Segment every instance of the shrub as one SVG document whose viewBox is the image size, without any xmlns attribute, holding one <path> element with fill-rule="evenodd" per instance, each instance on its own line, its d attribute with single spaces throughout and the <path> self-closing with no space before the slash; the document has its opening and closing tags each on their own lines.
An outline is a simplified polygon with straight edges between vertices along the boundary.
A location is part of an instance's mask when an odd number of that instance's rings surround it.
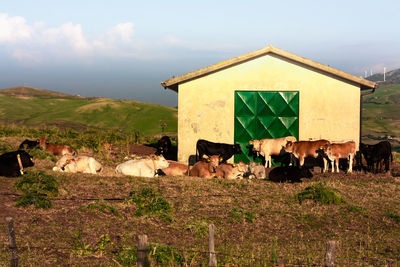
<svg viewBox="0 0 400 267">
<path fill-rule="evenodd" d="M 119 263 L 124 266 L 135 266 L 137 262 L 137 247 L 135 246 L 127 246 L 125 247 L 124 247 L 122 251 L 121 251 L 117 254 L 116 259 L 118 262 Z"/>
<path fill-rule="evenodd" d="M 87 207 L 81 208 L 84 210 L 98 210 L 104 213 L 111 213 L 116 216 L 120 216 L 120 215 L 117 209 L 111 205 L 110 205 L 103 201 L 99 201 L 97 202 L 93 202 L 88 204 Z"/>
<path fill-rule="evenodd" d="M 330 188 L 328 187 L 322 183 L 318 183 L 304 189 L 302 192 L 298 193 L 295 197 L 299 202 L 301 205 L 304 200 L 309 199 L 310 199 L 325 205 L 333 204 L 337 205 L 342 203 L 346 203 L 346 201 L 340 194 L 336 189 Z"/>
<path fill-rule="evenodd" d="M 199 238 L 201 238 L 207 236 L 208 230 L 208 222 L 200 220 L 193 220 L 195 221 L 190 221 L 185 224 L 184 228 L 185 230 L 189 230 L 193 235 Z"/>
<path fill-rule="evenodd" d="M 36 172 L 26 172 L 20 179 L 15 182 L 15 188 L 23 193 L 17 200 L 17 206 L 22 206 L 35 205 L 36 208 L 42 208 L 46 209 L 52 207 L 52 203 L 48 197 L 58 195 L 58 184 L 55 178 L 51 175 L 47 174 L 42 171 Z"/>
<path fill-rule="evenodd" d="M 140 216 L 146 214 L 168 214 L 171 210 L 171 206 L 169 202 L 163 198 L 161 194 L 153 191 L 153 188 L 148 187 L 140 189 L 138 192 L 132 190 L 129 197 L 127 201 L 135 204 L 137 209 L 134 215 Z"/>
<path fill-rule="evenodd" d="M 178 252 L 178 249 L 174 248 L 175 247 L 159 244 L 152 244 L 152 250 L 150 254 L 151 258 L 152 258 L 157 262 L 156 266 L 167 266 L 171 265 L 173 266 L 177 265 L 177 264 L 182 266 L 184 262 L 185 261 L 183 256 Z"/>
<path fill-rule="evenodd" d="M 244 220 L 248 222 L 253 223 L 255 218 L 255 216 L 254 212 L 250 211 L 246 211 L 240 208 L 235 207 L 228 213 L 228 217 L 229 217 L 235 222 L 240 222 Z"/>
</svg>

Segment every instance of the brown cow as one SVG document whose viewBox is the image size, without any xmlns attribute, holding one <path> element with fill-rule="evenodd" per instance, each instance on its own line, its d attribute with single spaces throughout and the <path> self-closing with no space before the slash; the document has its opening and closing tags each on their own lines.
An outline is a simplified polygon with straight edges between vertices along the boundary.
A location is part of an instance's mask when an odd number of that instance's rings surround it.
<svg viewBox="0 0 400 267">
<path fill-rule="evenodd" d="M 322 140 L 308 141 L 298 141 L 296 142 L 288 141 L 285 147 L 284 148 L 286 152 L 292 153 L 295 157 L 299 159 L 300 166 L 303 166 L 305 157 L 310 156 L 316 158 L 319 156 L 318 151 L 320 148 L 326 144 L 330 144 L 331 143 L 327 140 L 321 139 Z M 324 157 L 323 160 L 324 164 L 324 168 L 323 172 L 327 171 L 327 161 Z"/>
<path fill-rule="evenodd" d="M 179 176 L 189 175 L 189 170 L 188 165 L 180 163 L 176 161 L 168 160 L 169 164 L 170 165 L 166 168 L 162 169 L 162 171 L 166 174 L 164 175 Z"/>
<path fill-rule="evenodd" d="M 190 175 L 199 177 L 204 178 L 212 178 L 216 176 L 216 169 L 220 162 L 222 158 L 216 155 L 214 155 L 209 157 L 206 161 L 200 161 L 196 162 L 190 171 Z"/>
<path fill-rule="evenodd" d="M 70 147 L 66 145 L 56 144 L 48 143 L 46 138 L 38 138 L 37 140 L 39 143 L 39 145 L 42 149 L 47 151 L 56 156 L 72 155 L 76 155 L 75 151 Z"/>
<path fill-rule="evenodd" d="M 265 159 L 265 167 L 271 167 L 271 157 L 272 155 L 277 156 L 281 154 L 282 150 L 282 149 L 286 144 L 288 141 L 295 142 L 296 138 L 293 136 L 287 136 L 287 137 L 272 139 L 271 139 L 252 140 L 248 142 L 253 145 L 253 151 L 258 153 L 262 155 Z"/>
<path fill-rule="evenodd" d="M 327 156 L 332 162 L 332 172 L 334 172 L 335 163 L 336 161 L 336 170 L 338 174 L 339 172 L 339 159 L 342 158 L 349 160 L 349 165 L 348 172 L 351 173 L 352 171 L 353 160 L 355 156 L 356 152 L 356 143 L 353 141 L 347 141 L 349 142 L 340 143 L 336 143 L 326 144 L 321 147 L 324 152 Z"/>
<path fill-rule="evenodd" d="M 231 164 L 225 163 L 218 166 L 217 165 L 216 172 L 216 177 L 220 178 L 231 179 L 241 179 L 243 178 L 243 174 L 247 172 L 248 171 L 248 167 L 244 162 L 240 161 L 237 163 Z"/>
</svg>

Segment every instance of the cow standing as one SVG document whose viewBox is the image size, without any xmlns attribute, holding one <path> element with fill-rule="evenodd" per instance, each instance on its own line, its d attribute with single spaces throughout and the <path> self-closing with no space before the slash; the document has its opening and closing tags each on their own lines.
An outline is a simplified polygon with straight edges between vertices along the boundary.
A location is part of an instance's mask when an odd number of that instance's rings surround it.
<svg viewBox="0 0 400 267">
<path fill-rule="evenodd" d="M 271 162 L 272 164 L 271 157 L 272 155 L 275 156 L 281 155 L 286 152 L 282 149 L 286 144 L 288 141 L 295 142 L 296 138 L 293 136 L 288 136 L 286 137 L 278 138 L 274 139 L 270 139 L 252 140 L 248 142 L 252 145 L 253 145 L 253 151 L 257 153 L 257 155 L 260 154 L 265 158 L 265 166 L 266 168 L 271 167 Z"/>
<path fill-rule="evenodd" d="M 310 156 L 316 158 L 320 156 L 318 152 L 320 148 L 326 144 L 330 144 L 331 143 L 327 140 L 321 139 L 322 140 L 308 141 L 298 141 L 296 142 L 288 141 L 285 147 L 284 148 L 286 152 L 292 153 L 295 157 L 299 159 L 300 168 L 304 165 L 304 161 L 306 157 Z M 323 171 L 324 173 L 327 169 L 327 161 L 325 157 L 323 157 L 324 167 Z"/>
<path fill-rule="evenodd" d="M 364 157 L 368 165 L 368 169 L 375 173 L 382 170 L 382 166 L 384 162 L 385 165 L 385 172 L 389 171 L 390 168 L 389 163 L 393 162 L 393 158 L 391 144 L 387 141 L 382 141 L 374 145 L 368 145 L 361 143 L 360 146 L 360 150 Z"/>
<path fill-rule="evenodd" d="M 231 158 L 234 154 L 241 154 L 242 152 L 241 148 L 239 144 L 235 144 L 215 143 L 206 140 L 200 139 L 197 141 L 196 148 L 196 161 L 202 160 L 203 156 L 205 155 L 207 156 L 218 155 L 222 158 L 221 163 L 226 163 L 227 160 Z"/>
<path fill-rule="evenodd" d="M 329 159 L 332 163 L 332 173 L 334 172 L 335 166 L 335 162 L 336 164 L 336 172 L 339 173 L 339 159 L 343 158 L 348 160 L 349 161 L 348 166 L 349 164 L 348 173 L 352 172 L 353 159 L 355 158 L 356 150 L 356 143 L 353 141 L 347 141 L 349 142 L 340 143 L 336 143 L 326 144 L 321 147 L 324 153 Z"/>
</svg>

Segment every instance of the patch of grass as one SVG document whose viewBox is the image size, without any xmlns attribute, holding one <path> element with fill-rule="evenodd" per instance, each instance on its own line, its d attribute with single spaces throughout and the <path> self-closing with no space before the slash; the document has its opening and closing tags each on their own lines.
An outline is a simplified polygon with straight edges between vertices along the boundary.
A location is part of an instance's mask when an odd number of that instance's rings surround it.
<svg viewBox="0 0 400 267">
<path fill-rule="evenodd" d="M 141 188 L 139 191 L 131 191 L 129 197 L 127 201 L 135 204 L 136 208 L 135 216 L 140 216 L 146 214 L 152 215 L 155 214 L 168 214 L 172 210 L 171 205 L 168 201 L 163 198 L 161 194 L 160 194 L 150 187 Z"/>
<path fill-rule="evenodd" d="M 313 200 L 320 203 L 321 204 L 328 205 L 332 204 L 336 205 L 341 204 L 346 202 L 345 198 L 340 194 L 338 190 L 328 187 L 325 184 L 321 183 L 317 183 L 306 188 L 295 196 L 296 199 L 301 205 L 304 200 L 308 199 Z"/>
<path fill-rule="evenodd" d="M 185 260 L 183 256 L 179 251 L 177 248 L 171 246 L 160 244 L 153 244 L 151 245 L 152 249 L 150 253 L 150 257 L 156 261 L 156 266 L 173 266 L 180 265 L 182 266 L 185 261 Z"/>
<path fill-rule="evenodd" d="M 89 244 L 85 244 L 85 243 L 82 238 L 82 233 L 80 230 L 79 232 L 75 234 L 74 239 L 75 240 L 74 247 L 72 250 L 73 253 L 83 256 L 88 255 L 94 254 L 98 254 L 103 255 L 108 247 L 109 247 L 114 244 L 112 243 L 108 233 L 104 234 L 101 235 L 94 245 Z"/>
<path fill-rule="evenodd" d="M 189 231 L 195 236 L 199 238 L 202 238 L 207 236 L 208 232 L 208 227 L 209 223 L 207 221 L 199 220 L 194 220 L 187 222 L 184 227 L 184 229 Z"/>
<path fill-rule="evenodd" d="M 252 223 L 254 222 L 255 218 L 256 217 L 254 212 L 250 211 L 246 211 L 241 208 L 235 207 L 229 211 L 228 216 L 230 219 L 231 217 L 232 222 L 240 222 L 244 221 Z"/>
<path fill-rule="evenodd" d="M 25 173 L 22 177 L 15 182 L 15 188 L 23 193 L 17 200 L 17 206 L 24 206 L 33 205 L 37 208 L 47 209 L 53 207 L 49 197 L 58 195 L 58 184 L 56 179 L 51 175 L 47 174 L 42 171 L 32 172 L 30 171 Z"/>
<path fill-rule="evenodd" d="M 37 158 L 43 160 L 49 160 L 55 163 L 56 161 L 57 163 L 57 158 L 53 155 L 50 153 L 39 148 L 36 148 L 32 149 L 26 151 L 34 158 Z"/>
<path fill-rule="evenodd" d="M 1 141 L 0 142 L 0 154 L 6 153 L 8 152 L 15 151 L 15 149 L 9 144 L 5 142 Z"/>
<path fill-rule="evenodd" d="M 116 261 L 119 263 L 124 266 L 135 266 L 137 262 L 137 247 L 135 246 L 127 246 L 123 247 L 122 251 L 119 252 L 116 257 Z"/>
<path fill-rule="evenodd" d="M 357 206 L 349 205 L 347 207 L 346 205 L 346 210 L 351 212 L 358 213 L 365 216 L 368 216 L 368 213 L 365 208 Z"/>
<path fill-rule="evenodd" d="M 116 216 L 120 216 L 120 215 L 117 209 L 111 205 L 110 205 L 104 201 L 96 201 L 98 202 L 93 202 L 88 204 L 86 207 L 82 208 L 82 210 L 92 210 L 90 211 L 98 210 L 102 212 L 107 214 L 110 213 Z"/>
<path fill-rule="evenodd" d="M 383 215 L 394 220 L 397 222 L 400 222 L 400 215 L 393 213 L 386 213 Z"/>
</svg>

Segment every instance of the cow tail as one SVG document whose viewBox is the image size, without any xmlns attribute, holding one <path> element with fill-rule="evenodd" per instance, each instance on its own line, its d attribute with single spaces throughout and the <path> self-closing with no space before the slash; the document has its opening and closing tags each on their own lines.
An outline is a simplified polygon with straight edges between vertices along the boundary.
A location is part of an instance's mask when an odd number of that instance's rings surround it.
<svg viewBox="0 0 400 267">
<path fill-rule="evenodd" d="M 393 152 L 391 152 L 391 162 L 393 162 Z"/>
<path fill-rule="evenodd" d="M 190 176 L 190 157 L 188 158 L 188 162 L 187 167 L 188 165 L 187 172 L 187 176 Z M 196 149 L 196 159 L 197 157 L 197 147 Z"/>
</svg>

